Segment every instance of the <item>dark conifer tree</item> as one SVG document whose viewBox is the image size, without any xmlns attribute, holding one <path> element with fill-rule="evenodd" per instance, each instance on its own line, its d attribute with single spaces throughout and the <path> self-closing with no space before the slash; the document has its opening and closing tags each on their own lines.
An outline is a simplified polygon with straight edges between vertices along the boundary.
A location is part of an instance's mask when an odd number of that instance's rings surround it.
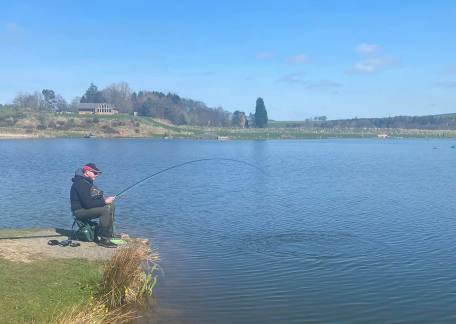
<svg viewBox="0 0 456 324">
<path fill-rule="evenodd" d="M 266 127 L 268 122 L 268 117 L 266 109 L 264 103 L 263 99 L 260 97 L 256 100 L 255 119 L 255 126 L 261 128 Z"/>
<path fill-rule="evenodd" d="M 97 86 L 92 83 L 91 83 L 89 87 L 86 91 L 80 102 L 83 103 L 101 103 L 105 102 L 105 100 L 101 91 L 98 91 L 98 90 Z"/>
</svg>

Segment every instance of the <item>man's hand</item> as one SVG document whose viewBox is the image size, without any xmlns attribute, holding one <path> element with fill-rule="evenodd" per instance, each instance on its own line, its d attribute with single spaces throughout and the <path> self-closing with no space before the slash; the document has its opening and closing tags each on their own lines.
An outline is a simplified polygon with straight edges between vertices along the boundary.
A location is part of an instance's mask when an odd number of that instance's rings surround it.
<svg viewBox="0 0 456 324">
<path fill-rule="evenodd" d="M 109 196 L 111 197 L 106 197 L 105 200 L 105 204 L 112 204 L 115 198 L 115 196 Z"/>
</svg>

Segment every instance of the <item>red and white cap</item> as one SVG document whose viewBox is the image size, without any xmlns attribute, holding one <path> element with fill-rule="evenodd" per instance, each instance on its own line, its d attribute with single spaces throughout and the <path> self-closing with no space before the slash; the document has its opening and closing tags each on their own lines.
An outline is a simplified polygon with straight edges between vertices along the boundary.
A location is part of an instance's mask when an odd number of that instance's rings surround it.
<svg viewBox="0 0 456 324">
<path fill-rule="evenodd" d="M 87 163 L 87 164 L 83 166 L 83 170 L 84 172 L 87 171 L 91 171 L 98 174 L 98 173 L 102 173 L 103 172 L 99 169 L 97 167 L 94 163 Z"/>
</svg>

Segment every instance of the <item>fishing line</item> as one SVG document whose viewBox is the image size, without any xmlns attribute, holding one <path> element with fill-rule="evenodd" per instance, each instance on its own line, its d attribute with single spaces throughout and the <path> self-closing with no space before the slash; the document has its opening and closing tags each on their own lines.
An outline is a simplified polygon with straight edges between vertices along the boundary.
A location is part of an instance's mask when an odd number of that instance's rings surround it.
<svg viewBox="0 0 456 324">
<path fill-rule="evenodd" d="M 229 161 L 243 164 L 247 165 L 256 169 L 265 175 L 267 175 L 267 173 L 263 170 L 257 166 L 247 162 L 240 160 L 233 159 L 227 158 L 204 158 L 206 159 L 201 159 L 189 161 L 175 165 L 172 166 L 159 171 L 135 183 L 124 189 L 115 195 L 116 200 L 119 197 L 136 186 L 152 178 L 153 177 L 170 170 L 176 168 L 184 166 L 184 165 L 196 163 L 204 161 L 212 161 L 216 160 L 221 161 Z"/>
</svg>

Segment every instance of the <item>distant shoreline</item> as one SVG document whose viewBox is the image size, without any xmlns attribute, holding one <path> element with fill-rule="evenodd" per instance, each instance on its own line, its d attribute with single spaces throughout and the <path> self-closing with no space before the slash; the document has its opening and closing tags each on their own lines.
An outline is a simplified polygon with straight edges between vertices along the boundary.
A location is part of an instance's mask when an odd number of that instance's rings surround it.
<svg viewBox="0 0 456 324">
<path fill-rule="evenodd" d="M 428 131 L 424 132 L 421 130 L 414 132 L 411 130 L 396 130 L 394 134 L 389 135 L 385 138 L 379 137 L 375 134 L 340 133 L 334 132 L 327 134 L 310 133 L 304 132 L 295 137 L 288 134 L 282 137 L 280 133 L 274 134 L 269 134 L 265 136 L 262 134 L 244 134 L 242 133 L 226 135 L 221 138 L 210 136 L 173 136 L 135 135 L 137 136 L 125 135 L 99 134 L 89 138 L 83 134 L 55 133 L 51 134 L 43 132 L 29 133 L 15 133 L 0 132 L 0 140 L 13 140 L 36 139 L 118 139 L 145 139 L 168 140 L 211 140 L 223 142 L 228 141 L 259 140 L 288 140 L 311 139 L 376 139 L 380 141 L 387 141 L 393 139 L 434 138 L 451 139 L 456 138 L 456 131 Z"/>
<path fill-rule="evenodd" d="M 4 133 L 0 133 L 0 139 L 25 139 L 32 138 L 36 138 L 38 137 L 32 134 L 20 134 Z"/>
<path fill-rule="evenodd" d="M 456 130 L 441 130 L 393 128 L 341 127 L 342 126 L 327 127 L 315 125 L 299 125 L 289 126 L 290 122 L 271 122 L 266 128 L 244 128 L 230 127 L 183 125 L 174 125 L 166 121 L 149 117 L 122 115 L 105 116 L 65 115 L 54 113 L 36 113 L 18 114 L 11 112 L 11 116 L 0 119 L 0 139 L 28 139 L 51 138 L 130 138 L 169 139 L 216 140 L 224 141 L 229 140 L 279 140 L 347 138 L 377 138 L 381 140 L 387 140 L 391 138 L 456 138 Z"/>
</svg>

